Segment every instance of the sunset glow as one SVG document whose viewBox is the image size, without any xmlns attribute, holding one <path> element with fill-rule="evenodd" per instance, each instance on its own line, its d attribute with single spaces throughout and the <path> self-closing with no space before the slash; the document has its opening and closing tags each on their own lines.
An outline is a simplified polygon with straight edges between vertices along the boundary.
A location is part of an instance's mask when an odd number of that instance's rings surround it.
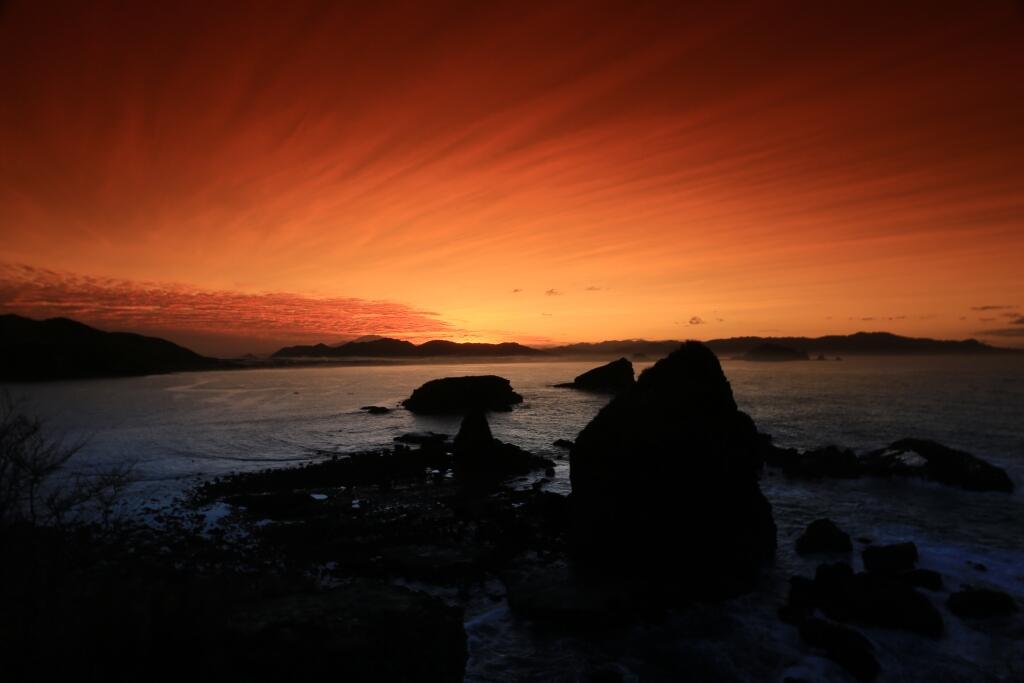
<svg viewBox="0 0 1024 683">
<path fill-rule="evenodd" d="M 702 3 L 495 4 L 297 3 L 3 3 L 0 16 L 0 311 L 36 316 L 66 315 L 100 327 L 157 333 L 209 353 L 268 351 L 283 343 L 333 341 L 374 333 L 399 337 L 544 343 L 638 337 L 653 339 L 844 333 L 864 329 L 1021 345 L 1024 333 L 1024 12 L 1018 2 L 784 3 Z"/>
</svg>

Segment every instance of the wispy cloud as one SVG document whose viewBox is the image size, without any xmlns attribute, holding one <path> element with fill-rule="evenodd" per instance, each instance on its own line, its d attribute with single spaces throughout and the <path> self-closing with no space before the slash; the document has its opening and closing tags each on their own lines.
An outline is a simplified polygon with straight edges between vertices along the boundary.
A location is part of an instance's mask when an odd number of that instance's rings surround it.
<svg viewBox="0 0 1024 683">
<path fill-rule="evenodd" d="M 556 289 L 552 288 L 545 291 L 545 295 L 550 296 L 559 296 L 563 293 L 562 292 Z"/>
<path fill-rule="evenodd" d="M 433 312 L 417 309 L 401 303 L 350 297 L 320 298 L 285 292 L 249 293 L 201 289 L 174 283 L 135 282 L 61 272 L 24 265 L 0 264 L 0 310 L 36 318 L 69 317 L 106 329 L 165 333 L 172 338 L 178 333 L 193 334 L 197 333 L 243 339 L 270 339 L 284 341 L 330 341 L 341 337 L 377 334 L 411 338 L 461 333 Z"/>
<path fill-rule="evenodd" d="M 699 316 L 694 315 L 689 319 L 688 324 L 693 325 L 700 325 L 706 322 Z"/>
<path fill-rule="evenodd" d="M 970 310 L 982 312 L 985 311 L 990 311 L 1003 310 L 1015 308 L 1015 306 L 1011 305 L 994 305 L 990 304 L 988 305 L 972 306 Z"/>
</svg>

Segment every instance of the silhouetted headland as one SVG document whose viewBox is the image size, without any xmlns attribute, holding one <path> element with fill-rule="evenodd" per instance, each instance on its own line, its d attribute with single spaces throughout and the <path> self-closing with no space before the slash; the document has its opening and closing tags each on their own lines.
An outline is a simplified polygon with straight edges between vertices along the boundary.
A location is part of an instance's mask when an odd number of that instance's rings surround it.
<svg viewBox="0 0 1024 683">
<path fill-rule="evenodd" d="M 234 365 L 227 361 L 206 357 L 164 339 L 123 332 L 105 332 L 66 318 L 56 318 L 38 321 L 12 314 L 0 315 L 0 381 L 37 381 L 80 378 L 131 376 L 187 371 L 223 369 Z"/>
</svg>

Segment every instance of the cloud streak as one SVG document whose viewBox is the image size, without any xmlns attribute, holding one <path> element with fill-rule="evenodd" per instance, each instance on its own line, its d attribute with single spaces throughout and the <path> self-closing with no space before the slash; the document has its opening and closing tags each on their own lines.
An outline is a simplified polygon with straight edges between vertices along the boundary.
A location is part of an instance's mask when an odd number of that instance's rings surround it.
<svg viewBox="0 0 1024 683">
<path fill-rule="evenodd" d="M 347 297 L 318 298 L 282 292 L 250 293 L 199 289 L 181 284 L 141 282 L 92 277 L 15 264 L 0 264 L 0 311 L 37 318 L 68 317 L 105 329 L 160 333 L 172 337 L 222 337 L 214 350 L 252 350 L 253 339 L 268 343 L 320 342 L 371 334 L 417 339 L 426 337 L 459 335 L 461 331 L 440 319 L 436 313 L 421 310 L 399 303 Z"/>
</svg>

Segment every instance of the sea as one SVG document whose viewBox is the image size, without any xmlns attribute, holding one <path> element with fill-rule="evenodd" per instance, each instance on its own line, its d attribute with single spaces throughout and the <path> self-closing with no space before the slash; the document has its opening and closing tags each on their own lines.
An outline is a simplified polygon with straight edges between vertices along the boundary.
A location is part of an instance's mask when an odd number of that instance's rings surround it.
<svg viewBox="0 0 1024 683">
<path fill-rule="evenodd" d="M 918 566 L 938 570 L 946 580 L 943 592 L 929 594 L 943 613 L 948 634 L 941 640 L 872 628 L 860 629 L 872 641 L 883 670 L 880 681 L 1024 681 L 1024 617 L 994 624 L 964 622 L 944 609 L 947 594 L 965 584 L 1009 591 L 1024 609 L 1024 356 L 921 356 L 917 357 L 848 357 L 842 360 L 771 363 L 722 360 L 737 402 L 779 445 L 804 449 L 833 443 L 865 452 L 909 436 L 931 439 L 972 453 L 1006 469 L 1017 486 L 1014 494 L 969 492 L 924 481 L 870 479 L 808 482 L 790 480 L 769 469 L 760 485 L 771 503 L 778 528 L 779 552 L 757 591 L 722 604 L 699 605 L 657 623 L 586 635 L 541 631 L 512 615 L 504 601 L 483 600 L 467 609 L 466 626 L 471 648 L 466 681 L 578 681 L 594 665 L 618 672 L 624 681 L 853 681 L 844 670 L 800 642 L 796 629 L 777 620 L 792 574 L 813 575 L 817 561 L 796 555 L 792 543 L 811 520 L 828 516 L 862 544 L 915 541 L 921 556 Z M 555 386 L 601 362 L 573 361 L 341 365 L 188 373 L 131 378 L 0 385 L 22 409 L 42 418 L 48 433 L 83 447 L 69 467 L 84 474 L 130 462 L 134 481 L 127 495 L 138 510 L 164 505 L 206 479 L 233 472 L 287 466 L 345 453 L 388 447 L 396 436 L 412 431 L 457 432 L 456 418 L 414 416 L 398 404 L 426 380 L 447 376 L 493 374 L 508 378 L 525 401 L 510 412 L 490 414 L 495 437 L 552 458 L 566 453 L 552 444 L 557 439 L 573 439 L 609 398 Z M 560 459 L 548 490 L 570 493 L 568 460 Z M 395 408 L 385 415 L 371 415 L 359 409 L 370 404 Z"/>
</svg>

